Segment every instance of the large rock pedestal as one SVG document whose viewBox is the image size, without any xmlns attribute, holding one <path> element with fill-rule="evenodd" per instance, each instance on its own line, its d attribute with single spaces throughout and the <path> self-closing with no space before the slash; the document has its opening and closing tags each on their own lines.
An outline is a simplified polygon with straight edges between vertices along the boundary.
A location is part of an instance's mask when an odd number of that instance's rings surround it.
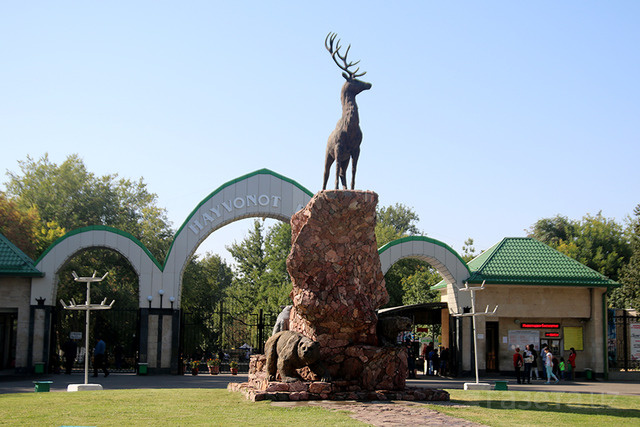
<svg viewBox="0 0 640 427">
<path fill-rule="evenodd" d="M 332 382 L 322 382 L 307 368 L 297 370 L 304 380 L 291 383 L 269 381 L 266 369 L 266 356 L 252 355 L 248 383 L 229 384 L 229 390 L 244 392 L 250 400 L 308 400 L 312 399 L 351 400 L 449 400 L 449 394 L 442 390 L 419 388 L 406 388 L 407 354 L 404 347 L 380 346 L 376 335 L 377 321 L 376 309 L 387 303 L 389 299 L 382 274 L 375 233 L 377 194 L 367 191 L 351 191 L 337 190 L 317 192 L 307 206 L 292 217 L 292 248 L 287 261 L 287 268 L 293 282 L 292 298 L 293 302 L 288 328 L 320 343 L 321 359 L 332 377 Z"/>
<path fill-rule="evenodd" d="M 292 248 L 287 261 L 287 268 L 293 282 L 292 298 L 293 304 L 289 325 L 290 330 L 296 331 L 320 343 L 322 358 L 332 377 L 337 380 L 357 381 L 359 387 L 367 390 L 404 388 L 407 366 L 406 353 L 403 349 L 391 347 L 378 347 L 376 332 L 377 316 L 375 310 L 389 301 L 378 255 L 375 233 L 377 194 L 369 191 L 354 191 L 334 190 L 318 192 L 303 210 L 296 213 L 292 218 Z"/>
</svg>

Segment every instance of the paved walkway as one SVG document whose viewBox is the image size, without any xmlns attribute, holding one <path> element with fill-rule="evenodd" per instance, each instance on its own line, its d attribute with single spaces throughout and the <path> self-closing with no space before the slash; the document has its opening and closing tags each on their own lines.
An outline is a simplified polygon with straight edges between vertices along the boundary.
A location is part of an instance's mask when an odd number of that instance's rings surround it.
<svg viewBox="0 0 640 427">
<path fill-rule="evenodd" d="M 105 390 L 126 389 L 188 388 L 226 389 L 228 382 L 244 382 L 247 378 L 246 373 L 235 376 L 225 373 L 218 375 L 201 374 L 196 376 L 188 375 L 153 375 L 143 376 L 132 374 L 115 373 L 106 378 L 102 374 L 97 378 L 89 377 L 89 383 L 97 383 L 102 385 Z M 547 385 L 542 381 L 533 381 L 533 384 L 518 384 L 508 378 L 497 376 L 481 378 L 481 382 L 508 381 L 509 390 L 609 394 L 633 395 L 640 396 L 640 382 L 622 381 L 613 382 L 597 381 L 562 381 L 556 385 Z M 34 392 L 33 380 L 52 380 L 51 392 L 66 391 L 68 384 L 84 384 L 84 374 L 75 373 L 71 375 L 57 374 L 33 376 L 0 375 L 0 394 Z M 464 382 L 475 382 L 473 378 L 452 378 L 426 377 L 421 376 L 417 380 L 407 380 L 407 386 L 452 389 L 464 389 Z"/>
</svg>

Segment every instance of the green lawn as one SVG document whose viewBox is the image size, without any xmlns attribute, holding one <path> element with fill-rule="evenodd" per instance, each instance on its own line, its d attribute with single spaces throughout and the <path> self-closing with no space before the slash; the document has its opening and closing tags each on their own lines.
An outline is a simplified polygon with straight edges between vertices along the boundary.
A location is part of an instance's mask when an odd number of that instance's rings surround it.
<svg viewBox="0 0 640 427">
<path fill-rule="evenodd" d="M 218 389 L 152 389 L 67 393 L 63 392 L 12 394 L 0 395 L 0 424 L 30 426 L 93 425 L 97 426 L 122 425 L 273 425 L 308 425 L 315 426 L 360 424 L 345 413 L 333 411 L 313 406 L 286 408 L 272 406 L 269 402 L 250 403 L 240 394 Z M 475 391 L 449 390 L 454 406 L 431 404 L 425 405 L 446 414 L 492 426 L 535 425 L 543 424 L 550 425 L 640 425 L 640 397 L 632 396 L 508 391 Z"/>
<path fill-rule="evenodd" d="M 451 396 L 451 401 L 467 407 L 451 407 L 436 405 L 427 405 L 431 408 L 446 414 L 493 426 L 542 425 L 598 426 L 607 425 L 640 425 L 640 397 L 632 396 L 593 394 L 510 391 L 478 391 L 448 390 Z"/>
<path fill-rule="evenodd" d="M 135 425 L 139 426 L 168 425 L 215 425 L 234 426 L 257 425 L 354 425 L 356 422 L 346 414 L 315 407 L 283 408 L 271 406 L 269 402 L 249 402 L 240 394 L 218 389 L 168 389 L 160 390 L 139 389 L 131 390 L 13 394 L 0 395 L 0 425 L 42 426 L 80 425 L 109 426 Z"/>
</svg>

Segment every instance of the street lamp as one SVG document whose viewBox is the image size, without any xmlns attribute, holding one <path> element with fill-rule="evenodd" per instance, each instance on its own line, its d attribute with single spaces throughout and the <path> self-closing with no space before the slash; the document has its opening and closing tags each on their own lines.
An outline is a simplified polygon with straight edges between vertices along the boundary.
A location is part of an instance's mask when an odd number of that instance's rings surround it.
<svg viewBox="0 0 640 427">
<path fill-rule="evenodd" d="M 175 298 L 176 297 L 172 296 L 168 299 L 170 300 L 171 308 L 173 311 L 173 307 L 175 300 Z"/>
<path fill-rule="evenodd" d="M 108 272 L 102 277 L 96 277 L 96 272 L 90 277 L 79 277 L 74 270 L 72 273 L 76 282 L 86 282 L 86 300 L 85 304 L 78 304 L 72 299 L 68 305 L 61 298 L 60 302 L 66 310 L 77 310 L 86 312 L 85 321 L 85 369 L 84 384 L 69 384 L 67 389 L 68 391 L 91 390 L 102 390 L 101 384 L 88 384 L 88 352 L 89 346 L 90 312 L 93 310 L 106 310 L 111 309 L 115 301 L 108 305 L 106 304 L 107 300 L 106 296 L 100 304 L 91 304 L 90 289 L 90 283 L 95 282 L 101 282 L 107 276 Z"/>
<path fill-rule="evenodd" d="M 152 299 L 153 301 L 153 296 L 151 295 L 150 294 L 147 298 L 147 299 L 149 303 L 149 309 L 151 309 Z"/>
<path fill-rule="evenodd" d="M 158 290 L 158 294 L 160 295 L 160 307 L 162 310 L 163 300 L 164 291 L 163 289 L 159 289 L 161 290 Z"/>
</svg>

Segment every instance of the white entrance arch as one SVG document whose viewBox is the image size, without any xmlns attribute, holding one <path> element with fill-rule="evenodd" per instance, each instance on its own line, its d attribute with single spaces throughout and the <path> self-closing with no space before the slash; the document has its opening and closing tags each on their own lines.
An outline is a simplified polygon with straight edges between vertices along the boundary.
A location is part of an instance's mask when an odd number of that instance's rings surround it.
<svg viewBox="0 0 640 427">
<path fill-rule="evenodd" d="M 37 304 L 36 298 L 46 298 L 47 305 L 55 305 L 56 275 L 69 258 L 81 251 L 93 248 L 108 248 L 117 251 L 129 261 L 139 276 L 139 308 L 160 308 L 160 300 L 156 296 L 161 289 L 167 300 L 175 298 L 175 308 L 180 308 L 182 274 L 187 263 L 198 247 L 211 233 L 225 225 L 243 218 L 256 217 L 268 217 L 288 222 L 293 214 L 305 206 L 314 194 L 295 181 L 267 169 L 262 169 L 223 184 L 203 199 L 187 218 L 175 235 L 164 264 L 160 264 L 142 243 L 130 234 L 111 227 L 93 226 L 73 230 L 54 242 L 36 262 L 36 267 L 45 277 L 32 279 L 31 304 Z M 153 296 L 150 306 L 147 296 Z"/>
<path fill-rule="evenodd" d="M 114 250 L 127 259 L 139 277 L 139 288 L 149 288 L 154 280 L 161 280 L 162 268 L 158 261 L 141 242 L 129 233 L 108 226 L 87 226 L 67 233 L 52 244 L 36 261 L 35 267 L 45 275 L 40 278 L 33 278 L 31 285 L 31 304 L 35 305 L 38 298 L 45 298 L 50 305 L 56 305 L 57 273 L 71 257 L 82 251 L 97 248 L 105 248 Z"/>
<path fill-rule="evenodd" d="M 155 283 L 152 292 L 163 289 L 168 296 L 172 291 L 179 304 L 182 278 L 182 274 L 189 260 L 199 246 L 211 233 L 229 223 L 249 217 L 266 217 L 289 222 L 292 215 L 307 204 L 313 195 L 309 190 L 292 180 L 267 169 L 262 169 L 223 184 L 206 197 L 191 213 L 177 232 L 166 259 L 161 283 Z"/>
<path fill-rule="evenodd" d="M 455 250 L 443 242 L 424 236 L 410 236 L 387 243 L 378 250 L 380 257 L 383 274 L 386 274 L 393 264 L 402 259 L 407 258 L 419 259 L 428 263 L 442 276 L 447 285 L 447 300 L 450 312 L 455 313 L 460 312 L 459 308 L 469 304 L 462 294 L 458 294 L 458 289 L 464 286 L 464 282 L 470 277 L 470 271 L 466 263 Z"/>
</svg>

